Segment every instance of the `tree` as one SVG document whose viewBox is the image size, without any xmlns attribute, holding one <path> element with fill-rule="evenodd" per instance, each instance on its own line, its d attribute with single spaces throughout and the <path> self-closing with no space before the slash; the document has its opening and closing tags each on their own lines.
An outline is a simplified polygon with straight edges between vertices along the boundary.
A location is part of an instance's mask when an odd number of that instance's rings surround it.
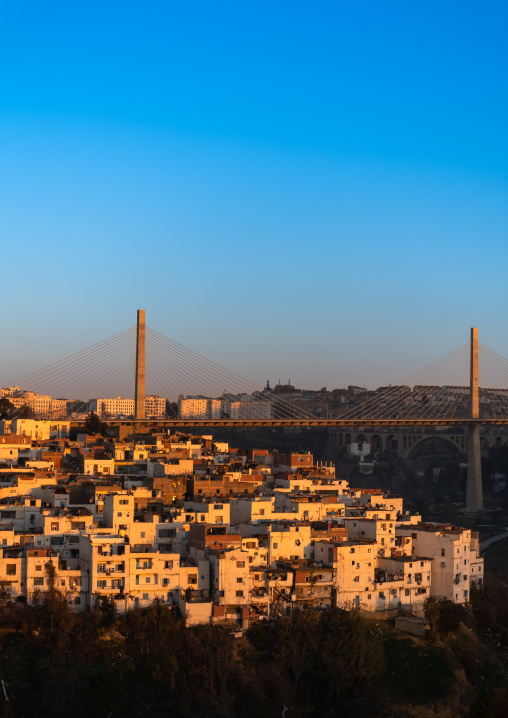
<svg viewBox="0 0 508 718">
<path fill-rule="evenodd" d="M 24 404 L 19 410 L 17 414 L 17 418 L 22 419 L 32 419 L 33 417 L 33 410 L 26 404 Z"/>
<path fill-rule="evenodd" d="M 85 432 L 88 434 L 95 434 L 99 433 L 103 436 L 106 436 L 108 432 L 108 423 L 102 422 L 98 415 L 94 412 L 92 412 L 85 418 Z"/>
<path fill-rule="evenodd" d="M 429 623 L 432 633 L 434 633 L 436 625 L 441 615 L 441 603 L 435 596 L 430 596 L 425 599 L 424 604 L 424 614 L 426 619 Z"/>
<path fill-rule="evenodd" d="M 0 397 L 0 420 L 2 420 L 10 418 L 14 410 L 14 405 L 5 397 Z"/>
</svg>

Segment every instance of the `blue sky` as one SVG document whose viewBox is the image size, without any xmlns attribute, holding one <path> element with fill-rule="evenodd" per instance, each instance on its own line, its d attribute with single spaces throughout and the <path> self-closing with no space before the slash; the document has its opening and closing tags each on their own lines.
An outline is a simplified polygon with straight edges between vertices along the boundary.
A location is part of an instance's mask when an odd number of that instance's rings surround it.
<svg viewBox="0 0 508 718">
<path fill-rule="evenodd" d="M 470 326 L 479 326 L 480 341 L 508 357 L 508 92 L 507 5 L 501 2 L 318 2 L 41 2 L 17 0 L 0 5 L 0 174 L 3 313 L 0 385 L 134 325 L 136 308 L 146 308 L 147 324 L 255 382 L 290 378 L 300 386 L 376 385 L 400 380 L 468 340 Z"/>
</svg>

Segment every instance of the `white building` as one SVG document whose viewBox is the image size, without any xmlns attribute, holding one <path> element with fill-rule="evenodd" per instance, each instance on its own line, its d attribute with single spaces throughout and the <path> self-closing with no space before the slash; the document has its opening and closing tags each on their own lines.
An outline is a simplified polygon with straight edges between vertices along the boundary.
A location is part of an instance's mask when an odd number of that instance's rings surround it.
<svg viewBox="0 0 508 718">
<path fill-rule="evenodd" d="M 115 398 L 99 398 L 90 400 L 88 404 L 88 411 L 96 413 L 99 417 L 116 416 L 129 416 L 134 415 L 135 407 L 135 403 L 134 399 L 125 399 L 121 397 L 117 397 Z"/>
<path fill-rule="evenodd" d="M 179 418 L 184 419 L 207 419 L 208 401 L 205 397 L 189 397 L 185 398 L 181 396 L 178 401 L 179 411 Z"/>
<path fill-rule="evenodd" d="M 145 419 L 164 419 L 166 414 L 166 399 L 160 396 L 156 395 L 145 395 Z"/>
<path fill-rule="evenodd" d="M 483 581 L 483 561 L 480 557 L 480 551 L 478 535 L 470 530 L 448 525 L 432 524 L 421 524 L 413 526 L 397 526 L 397 536 L 411 536 L 415 554 L 434 559 L 432 569 L 431 596 L 444 597 L 456 603 L 464 603 L 469 602 L 470 586 L 472 582 L 481 586 Z"/>
</svg>

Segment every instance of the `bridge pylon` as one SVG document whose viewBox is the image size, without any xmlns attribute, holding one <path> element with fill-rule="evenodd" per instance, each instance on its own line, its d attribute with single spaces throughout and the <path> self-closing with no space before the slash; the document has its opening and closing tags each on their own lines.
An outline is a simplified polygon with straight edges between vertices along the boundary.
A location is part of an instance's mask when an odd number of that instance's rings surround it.
<svg viewBox="0 0 508 718">
<path fill-rule="evenodd" d="M 466 508 L 472 511 L 483 511 L 482 473 L 481 467 L 480 423 L 475 423 L 468 426 L 469 437 L 466 500 Z M 478 328 L 471 328 L 470 364 L 470 419 L 479 419 L 479 382 L 478 359 Z"/>
<path fill-rule="evenodd" d="M 145 310 L 138 309 L 137 314 L 136 351 L 135 380 L 135 412 L 134 416 L 136 421 L 141 421 L 145 419 L 145 373 L 146 369 L 145 364 Z"/>
</svg>

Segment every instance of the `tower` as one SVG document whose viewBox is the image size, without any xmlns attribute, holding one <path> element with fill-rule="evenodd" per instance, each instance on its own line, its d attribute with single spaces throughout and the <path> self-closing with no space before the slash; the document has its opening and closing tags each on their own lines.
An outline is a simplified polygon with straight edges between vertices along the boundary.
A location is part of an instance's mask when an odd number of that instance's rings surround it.
<svg viewBox="0 0 508 718">
<path fill-rule="evenodd" d="M 466 498 L 466 508 L 475 511 L 481 511 L 483 506 L 481 463 L 480 424 L 474 423 L 469 426 L 468 460 Z M 470 419 L 479 419 L 479 383 L 478 360 L 478 328 L 471 328 L 470 370 Z"/>
<path fill-rule="evenodd" d="M 137 314 L 136 354 L 135 394 L 135 420 L 140 421 L 145 419 L 145 310 L 138 309 Z"/>
</svg>

